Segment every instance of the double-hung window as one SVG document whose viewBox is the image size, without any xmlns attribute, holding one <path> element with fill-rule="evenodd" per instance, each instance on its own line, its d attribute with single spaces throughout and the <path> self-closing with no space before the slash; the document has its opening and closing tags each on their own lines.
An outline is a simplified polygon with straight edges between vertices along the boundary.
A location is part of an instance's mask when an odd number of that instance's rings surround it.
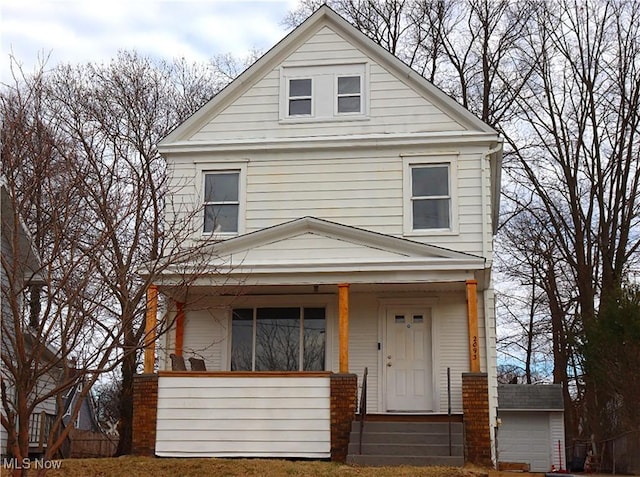
<svg viewBox="0 0 640 477">
<path fill-rule="evenodd" d="M 206 233 L 237 233 L 239 220 L 239 189 L 240 171 L 236 170 L 226 171 L 204 172 L 204 227 L 203 231 Z"/>
<path fill-rule="evenodd" d="M 290 79 L 288 86 L 288 116 L 308 116 L 312 115 L 312 78 L 303 78 L 301 79 Z"/>
<path fill-rule="evenodd" d="M 325 343 L 326 329 L 325 308 L 315 307 L 265 307 L 263 308 L 238 308 L 232 310 L 231 363 L 231 371 L 323 371 L 325 367 Z"/>
<path fill-rule="evenodd" d="M 450 164 L 421 164 L 410 166 L 411 182 L 411 199 L 412 229 L 416 231 L 425 230 L 451 230 L 451 209 Z"/>
<path fill-rule="evenodd" d="M 354 113 L 362 113 L 362 80 L 361 82 L 362 76 L 358 75 L 352 76 L 337 76 L 337 114 Z"/>
</svg>

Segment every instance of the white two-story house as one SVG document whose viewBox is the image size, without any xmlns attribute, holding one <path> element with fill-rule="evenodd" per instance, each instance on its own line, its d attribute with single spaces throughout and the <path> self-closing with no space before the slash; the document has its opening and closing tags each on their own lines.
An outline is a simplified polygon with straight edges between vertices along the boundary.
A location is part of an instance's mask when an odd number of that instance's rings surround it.
<svg viewBox="0 0 640 477">
<path fill-rule="evenodd" d="M 165 456 L 270 456 L 336 458 L 359 454 L 394 455 L 403 463 L 413 462 L 398 449 L 374 447 L 366 432 L 385 422 L 453 423 L 465 433 L 454 437 L 453 453 L 413 445 L 416 455 L 443 456 L 425 463 L 461 463 L 461 457 L 487 464 L 493 457 L 493 430 L 497 402 L 494 305 L 491 281 L 492 243 L 497 218 L 502 144 L 498 133 L 324 5 L 158 145 L 171 173 L 170 222 L 182 215 L 193 231 L 184 246 L 212 243 L 204 253 L 169 268 L 156 282 L 158 292 L 170 298 L 169 331 L 157 344 L 158 373 L 139 376 L 133 442 L 138 452 Z M 365 399 L 364 446 L 355 446 L 351 422 Z M 181 359 L 202 358 L 206 371 L 181 370 Z M 147 373 L 153 372 L 154 347 L 147 348 Z M 176 285 L 192 275 L 188 293 Z M 158 410 L 150 419 L 145 412 L 150 405 Z M 148 307 L 154 310 L 155 286 Z M 361 392 L 366 368 L 366 393 Z M 153 310 L 146 319 L 153 327 Z"/>
</svg>

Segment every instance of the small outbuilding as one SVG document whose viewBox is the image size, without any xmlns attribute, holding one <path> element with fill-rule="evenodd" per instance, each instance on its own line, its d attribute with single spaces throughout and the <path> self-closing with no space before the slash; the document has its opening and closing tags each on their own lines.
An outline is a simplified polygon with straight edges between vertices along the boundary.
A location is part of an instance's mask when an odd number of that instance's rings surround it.
<svg viewBox="0 0 640 477">
<path fill-rule="evenodd" d="M 564 417 L 564 411 L 561 385 L 506 384 L 498 386 L 498 413 L 499 423 L 497 431 L 498 462 L 504 464 L 525 464 L 532 472 L 547 472 L 553 469 L 557 470 L 566 469 Z"/>
</svg>

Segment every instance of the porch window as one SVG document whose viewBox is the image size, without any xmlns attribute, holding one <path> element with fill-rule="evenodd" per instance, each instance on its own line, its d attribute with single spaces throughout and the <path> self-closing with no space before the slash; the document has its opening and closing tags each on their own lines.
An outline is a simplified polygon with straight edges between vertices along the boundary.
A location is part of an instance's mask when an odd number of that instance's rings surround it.
<svg viewBox="0 0 640 477">
<path fill-rule="evenodd" d="M 325 369 L 325 341 L 326 321 L 324 308 L 292 307 L 248 308 L 234 309 L 232 317 L 232 332 L 231 371 L 321 371 Z"/>
<path fill-rule="evenodd" d="M 239 183 L 240 171 L 222 171 L 218 172 L 207 172 L 204 176 L 204 233 L 234 233 L 238 232 L 239 206 Z"/>
</svg>

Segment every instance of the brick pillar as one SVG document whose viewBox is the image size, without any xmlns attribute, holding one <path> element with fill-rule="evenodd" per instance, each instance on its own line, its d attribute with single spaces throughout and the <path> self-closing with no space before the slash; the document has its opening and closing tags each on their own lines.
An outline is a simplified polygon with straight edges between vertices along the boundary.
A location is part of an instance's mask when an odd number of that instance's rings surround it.
<svg viewBox="0 0 640 477">
<path fill-rule="evenodd" d="M 357 375 L 353 374 L 332 374 L 330 380 L 331 422 L 331 461 L 345 462 L 348 450 L 349 439 L 352 423 L 355 417 L 356 410 L 357 390 Z"/>
<path fill-rule="evenodd" d="M 140 456 L 155 456 L 156 431 L 158 390 L 158 374 L 142 374 L 134 376 L 133 391 L 133 407 L 132 454 Z"/>
<path fill-rule="evenodd" d="M 491 453 L 491 444 L 489 414 L 488 380 L 487 373 L 462 373 L 462 380 L 463 408 L 465 432 L 465 460 L 479 465 L 492 466 Z"/>
</svg>

